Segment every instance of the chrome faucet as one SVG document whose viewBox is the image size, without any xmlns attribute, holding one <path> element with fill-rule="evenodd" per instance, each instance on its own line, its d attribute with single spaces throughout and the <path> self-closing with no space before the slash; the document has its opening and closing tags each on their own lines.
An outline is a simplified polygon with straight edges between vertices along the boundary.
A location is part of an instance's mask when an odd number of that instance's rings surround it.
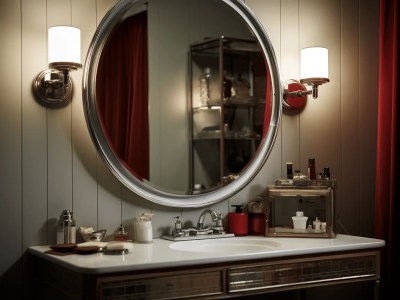
<svg viewBox="0 0 400 300">
<path fill-rule="evenodd" d="M 197 229 L 203 229 L 204 225 L 204 219 L 207 214 L 210 214 L 211 217 L 214 222 L 218 223 L 218 222 L 220 219 L 222 224 L 222 220 L 221 215 L 219 215 L 214 211 L 210 209 L 207 209 L 203 211 L 199 217 L 197 224 Z"/>
<path fill-rule="evenodd" d="M 214 211 L 210 209 L 206 209 L 201 213 L 197 223 L 197 228 L 182 228 L 182 217 L 178 216 L 173 218 L 175 221 L 175 225 L 170 235 L 164 235 L 163 238 L 174 241 L 185 240 L 211 238 L 229 237 L 235 235 L 232 233 L 227 233 L 223 226 L 222 214 L 218 214 Z M 209 214 L 216 225 L 204 228 L 204 219 L 207 214 Z"/>
</svg>

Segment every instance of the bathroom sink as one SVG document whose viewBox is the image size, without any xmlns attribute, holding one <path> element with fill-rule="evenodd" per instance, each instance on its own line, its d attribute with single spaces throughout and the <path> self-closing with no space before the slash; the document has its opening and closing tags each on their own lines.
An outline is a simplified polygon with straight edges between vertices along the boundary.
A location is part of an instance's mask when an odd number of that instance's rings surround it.
<svg viewBox="0 0 400 300">
<path fill-rule="evenodd" d="M 172 243 L 169 247 L 172 249 L 182 251 L 192 252 L 213 253 L 211 252 L 220 253 L 239 253 L 260 252 L 264 252 L 267 250 L 273 250 L 281 246 L 281 243 L 265 239 L 265 238 L 234 237 L 233 237 L 229 238 L 217 239 L 202 240 L 182 241 Z"/>
</svg>

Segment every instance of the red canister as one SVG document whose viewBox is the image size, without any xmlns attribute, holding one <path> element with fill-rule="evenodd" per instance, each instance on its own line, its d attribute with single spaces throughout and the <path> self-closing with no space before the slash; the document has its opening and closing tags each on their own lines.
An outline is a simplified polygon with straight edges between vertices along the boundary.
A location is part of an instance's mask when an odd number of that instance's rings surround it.
<svg viewBox="0 0 400 300">
<path fill-rule="evenodd" d="M 233 205 L 231 206 L 235 207 L 235 212 L 232 212 L 228 214 L 228 229 L 229 233 L 233 233 L 237 236 L 243 236 L 248 234 L 248 214 L 244 212 L 243 211 L 243 205 Z"/>
</svg>

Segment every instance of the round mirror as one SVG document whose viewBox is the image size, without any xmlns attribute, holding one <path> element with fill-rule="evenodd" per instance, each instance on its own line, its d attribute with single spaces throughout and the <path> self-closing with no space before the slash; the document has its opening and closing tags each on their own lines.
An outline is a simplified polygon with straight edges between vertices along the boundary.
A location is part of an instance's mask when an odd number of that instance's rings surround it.
<svg viewBox="0 0 400 300">
<path fill-rule="evenodd" d="M 229 198 L 245 187 L 256 175 L 265 163 L 274 143 L 281 114 L 281 97 L 280 81 L 274 52 L 268 36 L 247 6 L 238 0 L 119 0 L 105 16 L 99 25 L 90 45 L 83 71 L 83 98 L 86 121 L 95 146 L 108 167 L 126 187 L 146 199 L 162 205 L 178 207 L 201 207 Z"/>
</svg>

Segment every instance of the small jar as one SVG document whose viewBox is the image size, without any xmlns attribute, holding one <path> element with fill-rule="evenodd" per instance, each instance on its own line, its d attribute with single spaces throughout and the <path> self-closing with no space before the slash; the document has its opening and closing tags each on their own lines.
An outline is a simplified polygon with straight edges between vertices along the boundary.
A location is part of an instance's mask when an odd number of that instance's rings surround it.
<svg viewBox="0 0 400 300">
<path fill-rule="evenodd" d="M 303 211 L 297 211 L 295 216 L 292 217 L 293 225 L 294 230 L 297 231 L 305 232 L 306 230 L 306 228 L 308 217 L 304 216 L 304 215 Z"/>
<path fill-rule="evenodd" d="M 153 239 L 152 221 L 148 220 L 141 220 L 136 219 L 134 225 L 134 230 L 135 236 L 134 241 L 138 243 L 151 243 Z M 181 224 L 177 226 L 181 226 Z"/>
</svg>

